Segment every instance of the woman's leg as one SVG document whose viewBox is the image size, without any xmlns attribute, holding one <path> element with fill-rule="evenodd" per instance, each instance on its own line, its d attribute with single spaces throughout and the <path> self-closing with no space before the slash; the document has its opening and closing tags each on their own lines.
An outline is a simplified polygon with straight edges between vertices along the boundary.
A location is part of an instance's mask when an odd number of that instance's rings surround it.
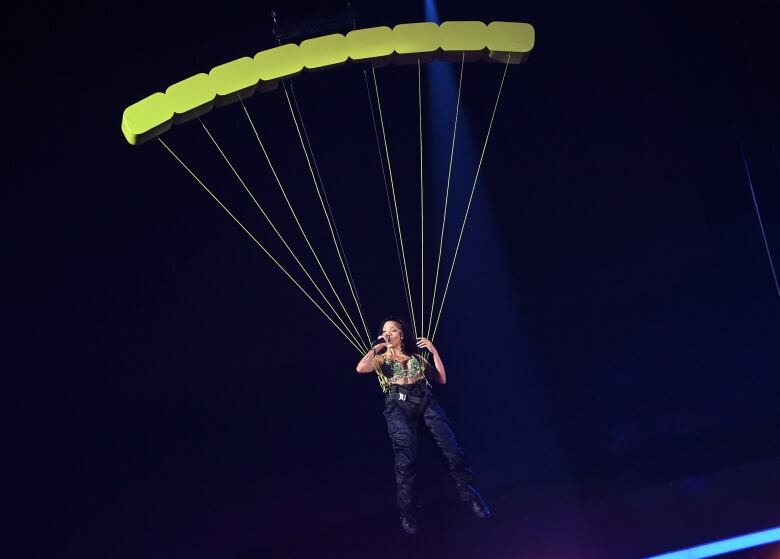
<svg viewBox="0 0 780 559">
<path fill-rule="evenodd" d="M 458 443 L 451 425 L 442 408 L 435 399 L 430 399 L 424 413 L 424 420 L 434 439 L 447 460 L 451 476 L 456 484 L 460 498 L 464 501 L 477 501 L 481 503 L 481 497 L 472 484 L 474 474 L 468 463 L 465 453 Z"/>
<path fill-rule="evenodd" d="M 387 400 L 384 412 L 387 423 L 388 433 L 392 442 L 395 455 L 395 471 L 398 496 L 398 507 L 402 512 L 411 510 L 415 507 L 414 492 L 414 483 L 416 475 L 415 464 L 418 443 L 417 434 L 417 426 L 405 404 L 395 400 Z"/>
</svg>

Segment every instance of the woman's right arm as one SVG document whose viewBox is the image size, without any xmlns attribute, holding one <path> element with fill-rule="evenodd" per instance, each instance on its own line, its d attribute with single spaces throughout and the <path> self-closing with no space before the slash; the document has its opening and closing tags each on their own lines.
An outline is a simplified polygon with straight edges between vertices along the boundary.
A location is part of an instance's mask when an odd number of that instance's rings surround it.
<svg viewBox="0 0 780 559">
<path fill-rule="evenodd" d="M 358 373 L 370 373 L 375 371 L 375 361 L 378 357 L 376 353 L 377 350 L 383 347 L 385 347 L 388 345 L 383 343 L 384 344 L 378 344 L 373 348 L 367 352 L 365 356 L 358 362 L 356 369 Z"/>
</svg>

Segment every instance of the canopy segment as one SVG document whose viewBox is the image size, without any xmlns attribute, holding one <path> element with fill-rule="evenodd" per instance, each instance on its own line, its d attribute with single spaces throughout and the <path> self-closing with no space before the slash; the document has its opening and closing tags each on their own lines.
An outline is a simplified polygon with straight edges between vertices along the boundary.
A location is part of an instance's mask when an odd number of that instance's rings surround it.
<svg viewBox="0 0 780 559">
<path fill-rule="evenodd" d="M 374 66 L 423 62 L 439 59 L 461 62 L 483 60 L 515 64 L 524 62 L 534 45 L 535 35 L 533 26 L 526 23 L 505 22 L 451 21 L 439 25 L 429 22 L 402 24 L 393 27 L 378 27 L 354 30 L 345 35 L 333 34 L 306 40 L 298 44 L 291 43 L 259 52 L 252 57 L 239 58 L 211 69 L 209 73 L 200 73 L 172 85 L 163 92 L 157 92 L 127 107 L 123 113 L 121 129 L 128 142 L 134 145 L 141 144 L 166 132 L 174 124 L 180 124 L 203 115 L 216 106 L 222 106 L 245 99 L 257 93 L 276 89 L 280 81 L 307 71 L 321 70 L 352 62 L 370 63 Z"/>
</svg>

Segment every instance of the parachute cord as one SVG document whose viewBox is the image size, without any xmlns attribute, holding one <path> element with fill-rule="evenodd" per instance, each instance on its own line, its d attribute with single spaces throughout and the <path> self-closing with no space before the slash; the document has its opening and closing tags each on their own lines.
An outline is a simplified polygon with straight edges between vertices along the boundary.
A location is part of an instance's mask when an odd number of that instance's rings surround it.
<svg viewBox="0 0 780 559">
<path fill-rule="evenodd" d="M 734 100 L 729 93 L 721 70 L 719 74 L 723 99 L 728 109 L 731 124 L 734 129 L 735 138 L 742 161 L 746 179 L 751 198 L 773 280 L 775 289 L 780 298 L 780 286 L 765 228 L 747 157 L 737 123 L 734 105 Z M 736 13 L 732 11 L 731 16 L 737 21 L 736 33 L 749 73 L 753 76 L 753 67 L 749 49 L 744 36 L 742 23 Z M 774 151 L 774 144 L 771 131 L 767 125 L 767 119 L 761 119 L 764 123 L 769 141 L 769 146 L 774 155 L 775 163 L 778 163 L 777 155 Z M 760 113 L 765 113 L 759 89 L 752 83 L 756 93 L 754 97 Z M 718 58 L 718 52 L 714 51 L 713 62 Z"/>
<path fill-rule="evenodd" d="M 398 210 L 398 205 L 395 191 L 388 146 L 384 124 L 378 87 L 375 70 L 372 65 L 372 72 L 377 102 L 377 106 L 380 119 L 380 123 L 384 142 L 385 154 L 388 166 L 388 171 L 396 220 L 397 225 L 403 264 L 403 269 L 406 281 L 407 289 L 407 295 L 409 302 L 412 323 L 415 339 L 418 337 L 413 301 L 411 293 L 411 286 L 409 281 L 408 268 L 406 262 L 403 238 Z"/>
<path fill-rule="evenodd" d="M 293 83 L 290 80 L 290 93 L 303 133 L 304 138 L 313 164 L 325 204 L 323 208 L 332 233 L 335 248 L 341 262 L 343 270 L 366 336 L 366 341 L 370 346 L 371 338 L 364 317 L 359 297 L 357 293 L 357 287 L 351 272 L 346 253 L 339 232 L 336 221 L 317 162 L 311 142 L 309 138 L 300 107 L 295 94 Z"/>
<path fill-rule="evenodd" d="M 202 181 L 177 155 L 159 136 L 158 139 L 165 148 L 185 169 L 218 204 L 241 228 L 252 240 L 277 266 L 309 300 L 336 328 L 355 348 L 360 354 L 364 354 L 362 350 L 341 328 L 301 285 L 292 276 L 284 267 L 258 240 L 243 224 Z"/>
<path fill-rule="evenodd" d="M 459 79 L 458 94 L 457 98 L 450 157 L 445 195 L 445 200 L 441 230 L 434 285 L 429 320 L 428 332 L 431 333 L 431 327 L 433 323 L 434 311 L 439 278 L 441 260 L 443 249 L 443 243 L 447 212 L 453 162 L 460 103 L 463 74 L 465 63 L 465 50 L 462 54 L 462 59 Z"/>
<path fill-rule="evenodd" d="M 778 296 L 780 296 L 780 285 L 772 256 L 768 239 L 747 158 L 737 124 L 733 102 L 728 93 L 721 70 L 720 74 L 722 91 L 725 100 L 730 109 L 730 117 L 742 161 L 749 190 L 772 276 Z M 732 9 L 732 16 L 737 20 L 736 33 L 751 77 L 753 77 L 753 66 L 750 52 L 743 33 L 744 28 L 737 14 Z M 759 89 L 753 82 L 754 96 L 759 113 L 765 113 Z M 768 120 L 762 117 L 769 140 L 769 146 L 774 156 L 775 164 L 778 160 L 774 148 L 771 131 L 767 125 Z"/>
<path fill-rule="evenodd" d="M 287 90 L 286 85 L 282 81 L 285 95 L 299 138 L 314 185 L 319 199 L 324 210 L 324 203 L 320 194 L 313 168 L 307 151 L 303 142 L 303 138 Z M 311 251 L 331 289 L 355 332 L 358 332 L 359 338 L 359 331 L 333 285 L 320 260 L 301 227 L 301 231 Z M 333 236 L 333 231 L 331 226 L 331 233 Z"/>
<path fill-rule="evenodd" d="M 508 57 L 501 80 L 500 85 L 486 135 L 468 202 L 458 238 L 441 303 L 431 338 L 435 337 L 445 301 L 458 253 L 473 197 L 491 132 L 505 80 L 511 57 L 511 53 L 508 53 Z"/>
<path fill-rule="evenodd" d="M 421 325 L 420 336 L 426 337 L 425 330 L 424 309 L 425 307 L 424 290 L 425 277 L 424 270 L 424 192 L 423 188 L 424 182 L 423 149 L 423 131 L 421 81 L 421 63 L 419 58 L 417 59 L 418 93 L 419 135 L 420 157 L 420 198 L 421 218 L 420 222 L 421 238 L 421 250 L 420 254 L 421 262 L 421 271 L 420 275 L 421 279 L 421 302 L 420 306 L 421 312 Z M 428 351 L 423 349 L 421 354 L 425 362 L 429 356 Z M 425 368 L 425 363 L 423 363 L 423 372 Z M 426 384 L 428 382 L 426 376 Z"/>
<path fill-rule="evenodd" d="M 220 146 L 203 121 L 198 116 L 198 120 L 206 133 L 235 176 L 254 203 L 277 236 L 314 287 L 345 329 L 349 330 L 347 325 L 301 262 L 298 257 L 280 232 L 240 175 L 228 158 Z M 354 335 L 351 331 L 349 335 Z M 358 342 L 354 338 L 353 341 Z"/>
<path fill-rule="evenodd" d="M 374 112 L 374 106 L 371 94 L 367 73 L 364 66 L 363 71 L 364 79 L 374 133 L 383 181 L 389 210 L 399 266 L 399 270 L 401 270 L 401 257 L 391 205 L 388 185 L 379 137 L 379 133 Z M 389 389 L 389 380 L 385 377 L 380 368 L 375 365 L 374 367 L 378 382 L 383 393 L 387 393 Z M 401 271 L 402 284 L 405 286 L 405 279 Z"/>
<path fill-rule="evenodd" d="M 393 213 L 392 206 L 385 167 L 384 159 L 382 153 L 381 143 L 379 137 L 379 132 L 374 112 L 374 106 L 366 70 L 364 67 L 363 72 L 366 89 L 374 132 L 381 170 L 392 227 L 396 249 L 400 273 L 405 296 L 409 289 L 403 271 L 403 267 L 397 232 L 396 228 L 395 217 Z M 408 298 L 405 297 L 408 311 L 411 316 L 411 309 Z"/>
<path fill-rule="evenodd" d="M 286 204 L 310 250 L 315 252 L 294 209 L 280 180 L 262 141 L 252 118 L 243 100 L 238 96 L 245 114 L 259 145 L 274 176 L 278 186 L 285 200 Z M 359 331 L 355 328 L 357 338 L 360 338 Z M 325 273 L 321 265 L 320 266 L 321 272 Z"/>
<path fill-rule="evenodd" d="M 424 237 L 424 178 L 423 155 L 423 136 L 422 113 L 421 76 L 421 65 L 419 57 L 417 63 L 418 91 L 419 136 L 420 162 L 420 207 L 421 211 L 420 216 L 420 238 L 421 242 L 420 257 L 421 268 L 420 272 L 421 284 L 420 303 L 421 315 L 420 320 L 421 328 L 420 335 L 425 336 L 425 328 L 424 311 L 425 307 L 424 290 L 425 281 L 424 266 L 424 248 L 425 244 Z"/>
<path fill-rule="evenodd" d="M 755 190 L 747 160 L 738 131 L 736 132 L 737 140 L 747 180 L 759 226 L 773 278 L 775 287 L 779 297 L 780 295 L 780 282 L 778 282 L 778 276 L 775 268 L 770 249 L 764 224 L 762 218 Z"/>
</svg>

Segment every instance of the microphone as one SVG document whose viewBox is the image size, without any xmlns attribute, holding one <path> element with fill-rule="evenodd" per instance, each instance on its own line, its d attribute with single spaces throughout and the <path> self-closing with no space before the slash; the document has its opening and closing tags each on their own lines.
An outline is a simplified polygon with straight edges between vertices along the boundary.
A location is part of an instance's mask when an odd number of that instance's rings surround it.
<svg viewBox="0 0 780 559">
<path fill-rule="evenodd" d="M 373 348 L 377 345 L 386 343 L 387 341 L 383 336 L 379 336 L 376 340 L 372 342 L 371 347 Z M 378 355 L 382 354 L 387 351 L 387 347 L 384 347 L 374 353 Z"/>
</svg>

